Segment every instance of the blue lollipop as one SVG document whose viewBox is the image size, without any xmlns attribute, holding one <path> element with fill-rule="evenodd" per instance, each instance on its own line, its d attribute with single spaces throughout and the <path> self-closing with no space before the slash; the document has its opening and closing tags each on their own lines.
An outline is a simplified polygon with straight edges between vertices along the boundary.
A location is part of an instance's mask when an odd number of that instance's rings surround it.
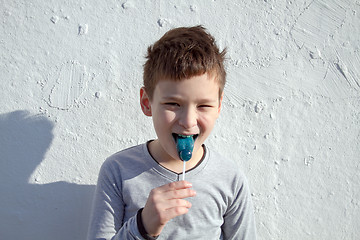
<svg viewBox="0 0 360 240">
<path fill-rule="evenodd" d="M 182 161 L 188 161 L 191 159 L 194 146 L 194 140 L 193 136 L 188 136 L 178 135 L 177 142 L 177 148 L 179 156 Z"/>
<path fill-rule="evenodd" d="M 194 146 L 194 140 L 193 136 L 189 136 L 179 135 L 177 137 L 176 144 L 177 150 L 180 158 L 183 162 L 183 171 L 182 180 L 185 180 L 186 162 L 190 160 L 191 159 Z"/>
</svg>

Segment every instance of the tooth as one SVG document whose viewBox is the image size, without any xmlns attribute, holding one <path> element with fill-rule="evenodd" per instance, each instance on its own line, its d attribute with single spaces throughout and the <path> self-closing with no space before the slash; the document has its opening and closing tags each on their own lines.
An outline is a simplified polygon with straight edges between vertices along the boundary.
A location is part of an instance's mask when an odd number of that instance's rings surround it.
<svg viewBox="0 0 360 240">
<path fill-rule="evenodd" d="M 192 135 L 183 135 L 179 134 L 178 136 L 182 137 L 183 138 L 188 138 L 194 136 Z"/>
</svg>

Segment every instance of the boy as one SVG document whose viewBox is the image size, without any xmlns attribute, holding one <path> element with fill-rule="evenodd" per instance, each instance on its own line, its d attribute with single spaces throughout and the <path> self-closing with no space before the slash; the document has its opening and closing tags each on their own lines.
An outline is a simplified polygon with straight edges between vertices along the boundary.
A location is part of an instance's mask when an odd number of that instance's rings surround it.
<svg viewBox="0 0 360 240">
<path fill-rule="evenodd" d="M 226 51 L 220 52 L 212 36 L 201 26 L 172 29 L 153 45 L 148 48 L 147 60 L 144 66 L 144 86 L 140 91 L 140 104 L 144 115 L 152 117 L 157 139 L 116 153 L 105 161 L 100 171 L 88 239 L 235 239 L 255 239 L 255 227 L 252 203 L 246 179 L 233 162 L 210 150 L 203 144 L 212 130 L 220 112 L 226 75 L 223 64 Z M 186 162 L 186 181 L 180 181 L 183 165 L 176 148 L 177 140 L 182 137 L 191 137 L 195 141 L 191 159 Z"/>
</svg>

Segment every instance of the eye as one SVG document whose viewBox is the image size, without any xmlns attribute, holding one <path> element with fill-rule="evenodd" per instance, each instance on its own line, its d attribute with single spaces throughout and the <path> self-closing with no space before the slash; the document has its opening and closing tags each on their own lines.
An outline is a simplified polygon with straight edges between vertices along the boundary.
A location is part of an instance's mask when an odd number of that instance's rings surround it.
<svg viewBox="0 0 360 240">
<path fill-rule="evenodd" d="M 211 105 L 203 104 L 198 106 L 200 108 L 210 108 L 214 107 Z"/>
<path fill-rule="evenodd" d="M 173 111 L 178 109 L 179 107 L 180 109 L 180 104 L 179 104 L 175 102 L 167 102 L 163 103 L 165 109 Z"/>
<path fill-rule="evenodd" d="M 177 103 L 175 102 L 167 102 L 163 104 L 166 104 L 164 105 L 173 106 L 181 106 Z"/>
</svg>

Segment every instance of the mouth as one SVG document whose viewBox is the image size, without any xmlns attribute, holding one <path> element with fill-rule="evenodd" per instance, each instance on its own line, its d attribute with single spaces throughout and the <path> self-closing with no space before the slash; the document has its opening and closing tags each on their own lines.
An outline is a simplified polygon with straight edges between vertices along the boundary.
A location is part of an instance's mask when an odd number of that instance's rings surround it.
<svg viewBox="0 0 360 240">
<path fill-rule="evenodd" d="M 189 135 L 184 135 L 180 134 L 172 133 L 173 138 L 175 142 L 176 145 L 178 143 L 178 139 L 180 139 L 191 138 L 189 137 L 193 138 L 194 143 L 195 142 L 199 134 Z"/>
<path fill-rule="evenodd" d="M 192 158 L 192 154 L 194 146 L 194 143 L 196 139 L 198 136 L 198 134 L 192 135 L 183 135 L 174 133 L 172 134 L 175 141 L 178 154 L 181 160 L 185 162 L 190 160 Z"/>
</svg>

